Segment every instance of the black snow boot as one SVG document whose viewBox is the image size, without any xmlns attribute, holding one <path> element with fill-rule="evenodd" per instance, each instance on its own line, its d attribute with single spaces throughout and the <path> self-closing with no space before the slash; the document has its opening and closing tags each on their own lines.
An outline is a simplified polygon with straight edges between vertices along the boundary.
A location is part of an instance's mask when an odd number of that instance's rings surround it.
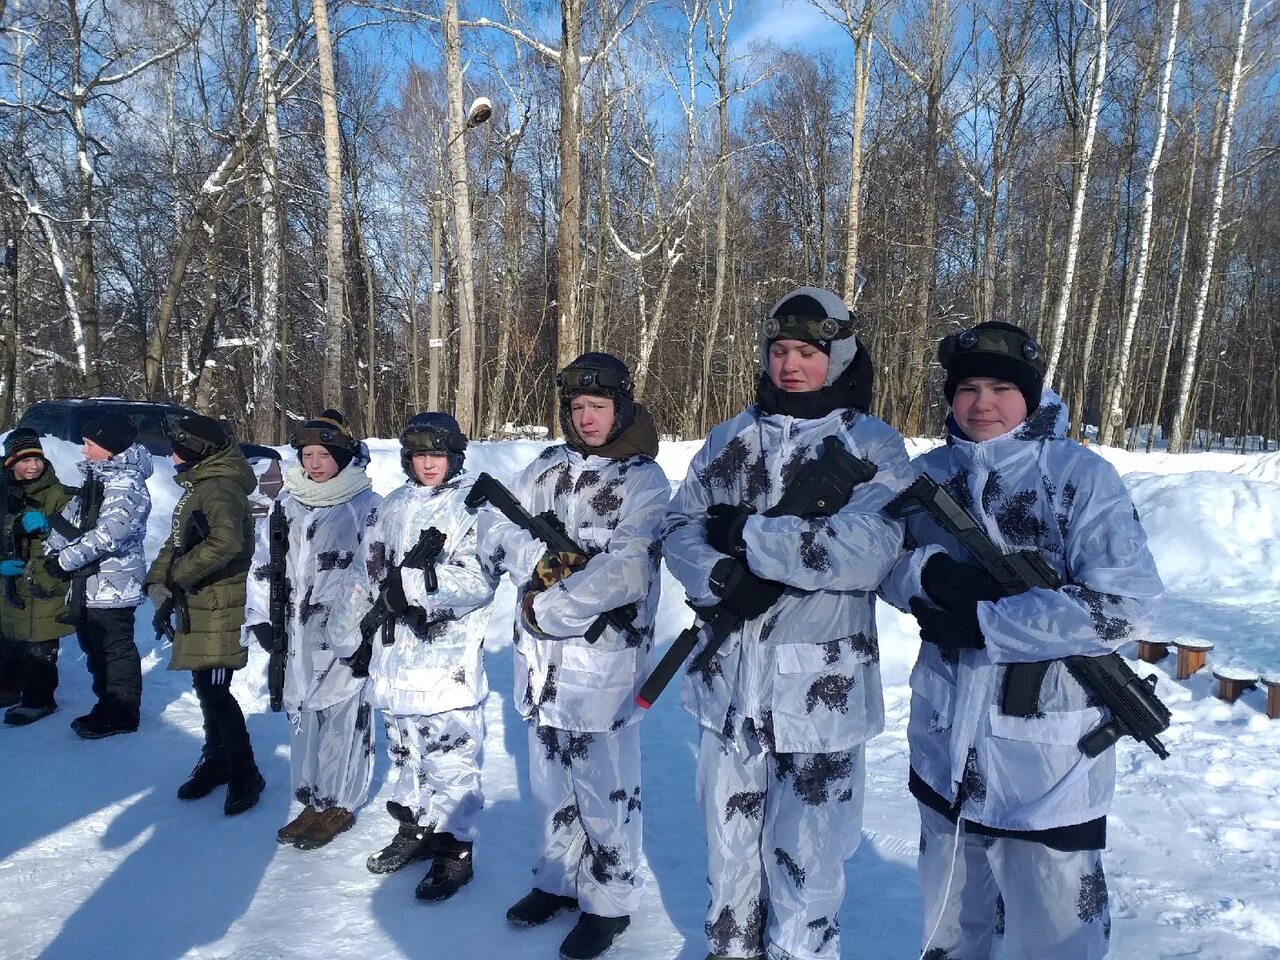
<svg viewBox="0 0 1280 960">
<path fill-rule="evenodd" d="M 12 726 L 24 726 L 35 722 L 53 713 L 56 709 L 56 705 L 52 704 L 41 706 L 28 706 L 24 704 L 12 707 L 4 713 L 4 724 Z"/>
<path fill-rule="evenodd" d="M 629 916 L 615 917 L 604 917 L 584 912 L 573 929 L 563 942 L 560 949 L 561 960 L 592 960 L 608 950 L 617 936 L 628 928 L 630 921 Z"/>
<path fill-rule="evenodd" d="M 219 786 L 227 783 L 229 779 L 229 768 L 222 748 L 210 748 L 206 747 L 188 779 L 177 789 L 177 798 L 183 800 L 193 800 L 203 798 Z"/>
<path fill-rule="evenodd" d="M 367 869 L 373 874 L 387 874 L 395 872 L 411 864 L 431 857 L 434 835 L 431 830 L 412 823 L 402 823 L 396 835 L 387 846 L 377 853 L 369 857 L 366 862 Z"/>
<path fill-rule="evenodd" d="M 554 894 L 536 888 L 507 910 L 506 917 L 508 922 L 517 927 L 529 927 L 542 925 L 564 910 L 578 908 L 578 903 L 576 898 Z"/>
<path fill-rule="evenodd" d="M 265 781 L 250 754 L 247 764 L 238 765 L 231 770 L 228 782 L 228 789 L 223 809 L 226 816 L 233 816 L 244 812 L 256 805 L 262 792 L 265 788 Z"/>
<path fill-rule="evenodd" d="M 74 732 L 83 739 L 100 739 L 120 734 L 136 732 L 139 724 L 137 709 L 109 703 L 99 703 L 86 715 L 78 718 L 72 722 L 71 727 Z"/>
<path fill-rule="evenodd" d="M 435 834 L 434 855 L 432 865 L 428 873 L 415 889 L 415 898 L 424 901 L 442 901 L 452 896 L 473 877 L 472 842 L 457 841 L 450 833 Z"/>
<path fill-rule="evenodd" d="M 21 703 L 22 693 L 20 686 L 11 682 L 8 676 L 0 678 L 0 708 L 5 708 L 15 706 Z"/>
</svg>

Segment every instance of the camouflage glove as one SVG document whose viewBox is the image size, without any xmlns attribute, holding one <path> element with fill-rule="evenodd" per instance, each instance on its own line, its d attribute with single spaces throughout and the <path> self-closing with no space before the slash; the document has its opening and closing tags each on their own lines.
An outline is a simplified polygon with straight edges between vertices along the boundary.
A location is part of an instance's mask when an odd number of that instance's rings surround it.
<svg viewBox="0 0 1280 960">
<path fill-rule="evenodd" d="M 531 580 L 531 585 L 535 592 L 548 589 L 586 566 L 588 558 L 584 555 L 575 551 L 555 551 L 547 550 L 535 567 Z"/>
</svg>

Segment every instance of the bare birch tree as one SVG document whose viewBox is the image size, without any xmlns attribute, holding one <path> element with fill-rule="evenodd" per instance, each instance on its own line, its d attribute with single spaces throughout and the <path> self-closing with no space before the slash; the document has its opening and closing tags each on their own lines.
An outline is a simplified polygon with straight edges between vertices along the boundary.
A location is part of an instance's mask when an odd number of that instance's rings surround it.
<svg viewBox="0 0 1280 960">
<path fill-rule="evenodd" d="M 327 0 L 312 0 L 312 7 L 320 82 L 320 98 L 323 117 L 326 196 L 326 291 L 324 329 L 324 358 L 322 380 L 325 402 L 341 406 L 343 401 L 343 343 L 345 335 L 345 273 L 343 231 L 343 195 L 341 161 L 341 144 L 332 41 L 329 26 Z"/>
</svg>

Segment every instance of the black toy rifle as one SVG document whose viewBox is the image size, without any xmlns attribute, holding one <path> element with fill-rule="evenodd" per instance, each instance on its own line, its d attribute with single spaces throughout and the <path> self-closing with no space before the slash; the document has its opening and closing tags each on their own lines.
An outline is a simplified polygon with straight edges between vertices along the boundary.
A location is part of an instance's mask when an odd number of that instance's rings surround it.
<svg viewBox="0 0 1280 960">
<path fill-rule="evenodd" d="M 288 587 L 286 566 L 289 543 L 289 524 L 281 503 L 277 501 L 273 505 L 268 519 L 269 575 L 269 599 L 268 608 L 270 635 L 270 648 L 268 670 L 268 687 L 270 708 L 274 713 L 282 710 L 287 650 L 287 617 Z"/>
<path fill-rule="evenodd" d="M 208 538 L 210 531 L 207 519 L 202 511 L 193 511 L 180 544 L 176 544 L 171 557 L 170 568 L 166 575 L 166 586 L 170 592 L 170 599 L 154 612 L 153 623 L 157 641 L 173 642 L 177 633 L 189 633 L 191 629 L 190 614 L 186 592 L 172 580 L 172 566 L 179 559 L 188 554 Z"/>
<path fill-rule="evenodd" d="M 1171 713 L 1155 694 L 1156 675 L 1140 679 L 1120 656 L 1114 652 L 1099 656 L 1076 655 L 1062 658 L 1067 669 L 1086 690 L 1109 710 L 1112 718 L 1081 737 L 1078 747 L 1089 757 L 1097 757 L 1125 734 L 1143 742 L 1163 760 L 1169 754 L 1157 735 L 1169 727 Z M 922 509 L 961 543 L 976 563 L 997 583 L 1006 596 L 1014 596 L 1032 588 L 1057 589 L 1062 580 L 1037 551 L 1003 554 L 985 531 L 944 488 L 926 474 L 921 476 L 886 506 L 887 514 L 899 518 Z M 1029 717 L 1037 715 L 1040 689 L 1052 661 L 1012 664 L 1007 667 L 1002 698 L 1002 712 L 1009 715 Z"/>
<path fill-rule="evenodd" d="M 12 519 L 0 526 L 0 559 L 19 558 L 17 529 L 19 528 L 22 505 L 16 496 L 13 504 Z M 0 518 L 5 518 L 10 512 L 10 496 L 13 491 L 12 472 L 5 468 L 0 475 Z M 21 609 L 23 605 L 16 588 L 16 577 L 5 576 L 4 581 L 4 600 L 10 606 Z"/>
<path fill-rule="evenodd" d="M 487 473 L 480 473 L 464 501 L 466 506 L 473 510 L 486 503 L 494 507 L 510 521 L 540 541 L 549 551 L 573 553 L 586 556 L 586 551 L 571 539 L 550 512 L 535 516 L 529 513 L 510 491 L 500 482 Z M 607 626 L 611 626 L 627 635 L 637 647 L 645 642 L 632 623 L 636 615 L 634 603 L 624 607 L 601 613 L 584 634 L 584 639 L 593 644 Z"/>
<path fill-rule="evenodd" d="M 373 605 L 360 622 L 361 644 L 352 655 L 343 659 L 351 668 L 356 677 L 367 676 L 372 654 L 372 639 L 381 632 L 382 645 L 389 646 L 395 642 L 395 624 L 403 614 L 398 614 L 387 605 L 385 579 Z M 422 531 L 418 541 L 404 556 L 394 570 L 418 569 L 423 572 L 425 590 L 433 594 L 438 588 L 436 564 L 446 542 L 446 535 L 433 526 Z"/>
<path fill-rule="evenodd" d="M 835 436 L 823 437 L 820 454 L 804 464 L 775 505 L 764 513 L 764 517 L 801 516 L 832 516 L 845 505 L 856 487 L 873 479 L 877 471 L 875 463 L 852 455 Z M 730 634 L 742 624 L 742 619 L 714 606 L 695 609 L 700 620 L 684 630 L 673 642 L 647 679 L 636 697 L 636 703 L 647 710 L 666 687 L 697 644 L 705 627 L 707 631 L 707 642 L 692 669 L 708 664 Z M 780 584 L 774 584 L 779 598 L 785 588 Z"/>
<path fill-rule="evenodd" d="M 77 493 L 80 499 L 78 525 L 74 525 L 65 520 L 60 513 L 49 517 L 50 526 L 57 531 L 69 542 L 76 540 L 93 530 L 97 524 L 104 498 L 104 489 L 102 481 L 90 475 Z M 87 579 L 99 571 L 100 561 L 96 560 L 69 573 L 70 585 L 67 597 L 67 612 L 56 619 L 69 625 L 78 623 L 83 613 L 87 590 Z"/>
</svg>

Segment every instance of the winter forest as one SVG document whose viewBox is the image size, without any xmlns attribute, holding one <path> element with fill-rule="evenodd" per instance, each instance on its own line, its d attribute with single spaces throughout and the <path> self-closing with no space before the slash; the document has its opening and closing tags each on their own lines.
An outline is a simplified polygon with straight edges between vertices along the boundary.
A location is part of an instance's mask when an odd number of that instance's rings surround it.
<svg viewBox="0 0 1280 960">
<path fill-rule="evenodd" d="M 552 420 L 552 373 L 583 349 L 607 348 L 627 359 L 664 435 L 694 437 L 752 400 L 759 318 L 786 288 L 807 282 L 858 297 L 862 336 L 876 361 L 876 413 L 910 436 L 937 433 L 946 409 L 932 358 L 940 336 L 992 317 L 1026 325 L 1044 345 L 1050 381 L 1071 404 L 1074 433 L 1094 424 L 1107 444 L 1265 448 L 1280 435 L 1280 6 L 1252 0 L 537 0 L 0 0 L 0 216 L 6 241 L 0 423 L 43 396 L 87 393 L 171 399 L 235 421 L 243 438 L 277 443 L 305 413 L 338 403 L 366 436 L 393 436 L 412 410 L 452 409 L 471 436 L 498 437 Z"/>
</svg>

